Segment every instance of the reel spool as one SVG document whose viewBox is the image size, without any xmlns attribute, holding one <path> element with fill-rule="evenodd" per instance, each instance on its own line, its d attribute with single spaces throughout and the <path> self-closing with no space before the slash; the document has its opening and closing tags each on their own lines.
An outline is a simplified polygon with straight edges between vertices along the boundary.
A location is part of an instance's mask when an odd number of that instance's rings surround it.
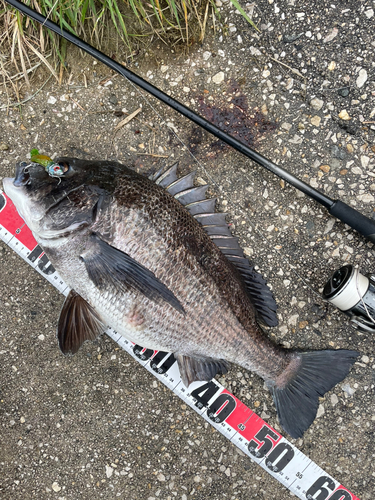
<svg viewBox="0 0 375 500">
<path fill-rule="evenodd" d="M 347 264 L 336 271 L 335 272 L 325 286 L 323 292 L 323 298 L 335 306 L 349 316 L 352 322 L 355 323 L 359 330 L 367 332 L 375 332 L 375 275 L 370 274 L 366 276 L 363 275 L 351 265 Z"/>
</svg>

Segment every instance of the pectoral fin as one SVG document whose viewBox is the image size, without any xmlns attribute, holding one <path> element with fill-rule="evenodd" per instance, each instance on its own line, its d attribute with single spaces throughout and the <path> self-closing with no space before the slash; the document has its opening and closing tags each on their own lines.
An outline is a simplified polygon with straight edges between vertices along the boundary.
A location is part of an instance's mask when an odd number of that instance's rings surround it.
<svg viewBox="0 0 375 500">
<path fill-rule="evenodd" d="M 127 254 L 103 241 L 100 237 L 93 233 L 90 238 L 92 244 L 90 250 L 80 257 L 84 262 L 90 278 L 93 282 L 100 290 L 104 290 L 109 284 L 121 290 L 132 288 L 142 293 L 149 299 L 159 303 L 163 301 L 168 303 L 178 311 L 184 313 L 184 309 L 179 301 L 171 291 L 149 270 Z"/>
<path fill-rule="evenodd" d="M 182 381 L 187 388 L 193 381 L 209 381 L 217 374 L 223 374 L 227 373 L 230 364 L 224 360 L 209 358 L 195 358 L 174 353 L 174 355 L 177 360 Z"/>
<path fill-rule="evenodd" d="M 86 300 L 85 300 L 72 289 L 64 302 L 59 318 L 57 334 L 60 349 L 65 354 L 75 354 L 84 342 L 88 340 L 94 341 L 104 330 L 104 326 L 99 316 Z"/>
</svg>

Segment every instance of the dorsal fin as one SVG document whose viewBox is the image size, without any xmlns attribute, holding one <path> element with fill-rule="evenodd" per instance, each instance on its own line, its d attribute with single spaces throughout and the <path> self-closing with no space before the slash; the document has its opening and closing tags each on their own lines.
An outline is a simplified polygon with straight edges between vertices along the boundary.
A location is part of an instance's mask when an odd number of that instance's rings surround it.
<svg viewBox="0 0 375 500">
<path fill-rule="evenodd" d="M 193 187 L 184 191 L 179 192 L 174 195 L 175 198 L 179 201 L 185 206 L 188 204 L 200 201 L 205 197 L 205 194 L 209 186 L 207 185 L 197 187 Z"/>
<path fill-rule="evenodd" d="M 190 203 L 186 205 L 185 206 L 193 216 L 198 214 L 214 212 L 216 203 L 216 198 L 212 198 L 210 199 L 206 199 L 191 203 Z"/>
<path fill-rule="evenodd" d="M 165 188 L 167 186 L 177 180 L 177 171 L 178 163 L 176 162 L 164 172 L 164 167 L 163 167 L 152 176 L 149 177 L 151 181 L 152 179 L 156 184 L 160 185 Z"/>
<path fill-rule="evenodd" d="M 194 181 L 196 173 L 195 171 L 192 172 L 180 178 L 166 186 L 165 187 L 166 190 L 171 194 L 176 197 L 181 192 L 191 188 L 194 186 Z"/>
<path fill-rule="evenodd" d="M 225 220 L 226 214 L 214 212 L 216 199 L 206 199 L 205 195 L 208 185 L 194 187 L 195 171 L 180 178 L 177 175 L 177 163 L 176 163 L 165 170 L 162 168 L 149 178 L 157 184 L 164 188 L 186 207 L 189 211 L 200 224 L 211 239 L 231 263 L 235 266 L 241 277 L 247 292 L 258 314 L 259 319 L 269 326 L 276 326 L 278 322 L 276 312 L 277 306 L 272 293 L 262 275 L 258 273 L 245 257 L 238 243 L 238 238 L 233 237 Z"/>
</svg>

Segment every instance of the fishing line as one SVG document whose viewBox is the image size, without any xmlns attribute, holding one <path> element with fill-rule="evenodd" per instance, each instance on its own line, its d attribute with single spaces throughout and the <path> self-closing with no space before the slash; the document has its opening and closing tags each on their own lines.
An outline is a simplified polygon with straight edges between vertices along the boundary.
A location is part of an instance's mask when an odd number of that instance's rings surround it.
<svg viewBox="0 0 375 500">
<path fill-rule="evenodd" d="M 142 361 L 143 365 L 161 381 L 212 425 L 249 456 L 266 471 L 301 499 L 310 498 L 345 500 L 358 500 L 355 496 L 303 454 L 296 448 L 214 380 L 203 384 L 198 382 L 187 390 L 182 383 L 178 372 L 177 363 L 171 364 L 167 370 L 161 371 L 165 359 L 172 359 L 169 353 L 158 353 L 154 351 L 147 355 L 142 347 L 132 345 L 112 330 L 107 330 L 108 334 L 135 358 Z M 30 263 L 65 295 L 66 287 L 55 271 L 45 272 L 49 259 L 42 259 L 43 255 L 35 241 L 25 245 L 24 235 L 19 236 L 19 229 L 9 235 L 4 225 L 0 224 L 0 237 L 21 256 Z M 200 166 L 210 180 L 211 178 L 203 166 L 176 134 L 177 138 Z M 205 397 L 208 386 L 215 391 L 213 396 Z M 30 256 L 35 250 L 37 259 L 32 261 Z M 258 235 L 265 239 L 264 235 L 255 229 Z M 5 206 L 0 204 L 0 213 Z M 158 362 L 153 361 L 159 355 Z M 217 186 L 215 179 L 212 183 Z M 13 217 L 18 216 L 14 212 Z"/>
<path fill-rule="evenodd" d="M 125 80 L 130 84 L 137 94 L 141 96 L 146 103 L 157 116 L 161 122 L 157 125 L 161 131 L 161 126 L 165 123 L 168 129 L 180 143 L 185 150 L 199 166 L 208 179 L 210 184 L 216 187 L 218 193 L 220 193 L 220 187 L 216 180 L 211 176 L 203 164 L 194 154 L 174 129 L 166 124 L 166 121 L 158 111 L 143 93 L 132 81 L 125 77 Z M 256 234 L 267 243 L 267 245 L 272 252 L 282 257 L 283 262 L 288 265 L 289 269 L 297 276 L 300 281 L 318 297 L 320 301 L 327 302 L 322 299 L 321 294 L 314 289 L 311 284 L 306 281 L 293 267 L 297 264 L 292 264 L 284 254 L 278 249 L 271 246 L 271 242 L 267 238 L 255 225 L 251 220 L 245 209 L 235 201 L 232 201 L 232 206 L 247 219 L 248 222 Z M 249 185 L 252 183 L 249 180 Z"/>
<path fill-rule="evenodd" d="M 42 24 L 51 30 L 77 46 L 127 79 L 189 119 L 241 153 L 290 184 L 322 205 L 334 216 L 358 231 L 370 241 L 375 243 L 375 221 L 365 216 L 350 206 L 340 200 L 332 199 L 299 179 L 287 171 L 239 141 L 181 103 L 177 101 L 128 69 L 107 56 L 70 32 L 63 29 L 34 10 L 30 8 L 18 0 L 6 0 L 6 2 L 19 10 L 24 14 Z"/>
<path fill-rule="evenodd" d="M 56 6 L 59 0 L 56 0 L 54 5 L 52 6 L 45 19 L 43 23 L 42 22 L 42 26 L 45 26 L 45 24 L 48 20 L 52 12 Z"/>
<path fill-rule="evenodd" d="M 65 30 L 18 0 L 5 0 L 6 2 L 41 24 L 45 21 L 45 26 L 49 29 L 72 43 L 121 75 L 127 78 L 144 90 L 203 128 L 244 155 L 287 182 L 325 207 L 330 214 L 347 224 L 367 238 L 371 242 L 375 243 L 375 221 L 362 214 L 355 209 L 338 199 L 332 199 L 324 193 L 319 191 L 268 159 L 227 133 L 187 107 L 128 69 L 123 65 L 118 63 L 103 53 L 70 32 Z"/>
</svg>

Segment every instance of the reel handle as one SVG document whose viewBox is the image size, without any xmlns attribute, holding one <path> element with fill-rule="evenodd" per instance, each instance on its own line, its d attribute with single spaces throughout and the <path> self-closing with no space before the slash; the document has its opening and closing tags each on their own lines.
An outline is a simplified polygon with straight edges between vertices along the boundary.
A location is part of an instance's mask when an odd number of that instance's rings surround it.
<svg viewBox="0 0 375 500">
<path fill-rule="evenodd" d="M 375 243 L 375 221 L 365 216 L 356 210 L 345 203 L 339 200 L 335 200 L 332 206 L 328 209 L 330 214 L 341 220 L 343 222 L 351 227 L 367 238 L 370 242 Z"/>
</svg>

